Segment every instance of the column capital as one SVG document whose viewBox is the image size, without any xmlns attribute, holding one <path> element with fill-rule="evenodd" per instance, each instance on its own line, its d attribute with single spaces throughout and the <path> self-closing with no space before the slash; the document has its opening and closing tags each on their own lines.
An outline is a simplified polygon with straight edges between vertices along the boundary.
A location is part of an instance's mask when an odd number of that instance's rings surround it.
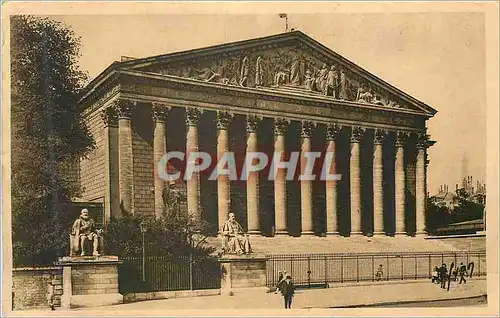
<svg viewBox="0 0 500 318">
<path fill-rule="evenodd" d="M 384 129 L 382 129 L 377 128 L 374 132 L 374 144 L 382 144 L 384 139 L 386 138 L 388 131 Z"/>
<path fill-rule="evenodd" d="M 304 138 L 310 138 L 317 124 L 311 121 L 302 121 L 301 124 L 301 137 Z"/>
<path fill-rule="evenodd" d="M 105 127 L 117 127 L 118 125 L 118 113 L 117 108 L 113 105 L 105 107 L 100 114 L 103 121 Z"/>
<path fill-rule="evenodd" d="M 364 133 L 365 133 L 366 129 L 360 126 L 353 126 L 351 132 L 351 140 L 350 138 L 351 143 L 358 143 L 360 142 L 362 138 Z"/>
<path fill-rule="evenodd" d="M 275 118 L 274 125 L 274 133 L 277 135 L 284 135 L 286 131 L 287 127 L 290 122 L 290 120 L 283 118 Z"/>
<path fill-rule="evenodd" d="M 121 118 L 130 119 L 132 112 L 132 108 L 136 106 L 137 102 L 130 100 L 120 99 L 115 103 L 118 114 L 118 117 Z"/>
<path fill-rule="evenodd" d="M 429 135 L 428 135 L 424 132 L 420 133 L 417 133 L 416 136 L 417 138 L 416 143 L 417 149 L 425 149 L 428 147 Z"/>
<path fill-rule="evenodd" d="M 166 122 L 168 115 L 169 112 L 171 108 L 170 106 L 165 106 L 161 104 L 155 103 L 153 103 L 152 111 L 153 115 L 153 118 L 154 122 Z"/>
<path fill-rule="evenodd" d="M 342 127 L 340 124 L 336 123 L 331 123 L 327 125 L 326 136 L 327 141 L 333 141 L 337 138 L 341 131 Z"/>
<path fill-rule="evenodd" d="M 227 130 L 230 122 L 233 118 L 235 116 L 231 113 L 224 111 L 217 111 L 217 115 L 216 122 L 217 130 Z"/>
<path fill-rule="evenodd" d="M 187 107 L 186 110 L 186 125 L 189 126 L 196 126 L 198 123 L 202 113 L 202 110 L 201 110 L 197 108 Z"/>
<path fill-rule="evenodd" d="M 404 131 L 396 131 L 396 139 L 395 143 L 396 147 L 403 147 L 405 142 L 408 138 L 409 137 L 409 133 Z"/>
<path fill-rule="evenodd" d="M 259 125 L 262 120 L 262 117 L 254 115 L 247 115 L 246 120 L 246 127 L 247 133 L 253 133 L 257 131 Z"/>
</svg>

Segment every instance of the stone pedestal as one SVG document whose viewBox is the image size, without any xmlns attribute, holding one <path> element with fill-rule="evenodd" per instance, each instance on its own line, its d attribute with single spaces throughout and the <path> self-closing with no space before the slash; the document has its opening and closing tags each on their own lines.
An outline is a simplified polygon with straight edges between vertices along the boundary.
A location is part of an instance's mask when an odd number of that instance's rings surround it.
<svg viewBox="0 0 500 318">
<path fill-rule="evenodd" d="M 235 289 L 239 288 L 258 287 L 266 287 L 266 265 L 267 257 L 259 255 L 247 255 L 237 256 L 227 255 L 219 258 L 219 260 L 221 267 L 221 294 L 228 294 Z"/>
<path fill-rule="evenodd" d="M 94 307 L 118 304 L 123 303 L 123 296 L 119 293 L 118 286 L 118 265 L 121 264 L 117 256 L 101 256 L 99 257 L 87 256 L 81 257 L 64 257 L 59 259 L 58 264 L 63 267 L 63 273 L 62 277 L 63 283 L 63 294 L 61 298 L 61 307 L 65 309 L 84 307 Z"/>
</svg>

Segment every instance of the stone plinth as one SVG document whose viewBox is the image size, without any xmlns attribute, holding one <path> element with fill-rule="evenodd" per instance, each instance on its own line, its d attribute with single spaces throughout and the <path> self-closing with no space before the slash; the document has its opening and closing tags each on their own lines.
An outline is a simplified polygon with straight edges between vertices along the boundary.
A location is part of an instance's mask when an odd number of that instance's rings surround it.
<svg viewBox="0 0 500 318">
<path fill-rule="evenodd" d="M 61 307 L 65 309 L 83 307 L 94 307 L 118 304 L 123 303 L 123 296 L 119 293 L 118 286 L 118 265 L 121 264 L 117 256 L 102 256 L 98 257 L 90 256 L 83 256 L 79 257 L 64 257 L 59 259 L 58 264 L 63 267 L 63 294 L 61 298 Z"/>
<path fill-rule="evenodd" d="M 266 287 L 266 265 L 267 257 L 260 255 L 245 255 L 237 256 L 227 255 L 220 258 L 219 259 L 221 267 L 221 294 L 226 294 L 237 288 L 260 287 Z"/>
</svg>

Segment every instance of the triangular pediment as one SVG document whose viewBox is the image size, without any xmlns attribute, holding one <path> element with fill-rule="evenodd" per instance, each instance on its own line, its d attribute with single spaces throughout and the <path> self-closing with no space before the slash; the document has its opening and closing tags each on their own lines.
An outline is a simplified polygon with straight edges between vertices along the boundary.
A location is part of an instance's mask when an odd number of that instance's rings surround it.
<svg viewBox="0 0 500 318">
<path fill-rule="evenodd" d="M 301 32 L 297 31 L 274 36 L 231 43 L 201 49 L 163 55 L 121 63 L 120 68 L 131 69 L 146 72 L 179 77 L 225 85 L 291 91 L 307 94 L 323 95 L 331 98 L 391 108 L 402 108 L 417 111 L 427 115 L 433 115 L 436 111 L 427 105 L 413 98 L 330 50 Z"/>
</svg>

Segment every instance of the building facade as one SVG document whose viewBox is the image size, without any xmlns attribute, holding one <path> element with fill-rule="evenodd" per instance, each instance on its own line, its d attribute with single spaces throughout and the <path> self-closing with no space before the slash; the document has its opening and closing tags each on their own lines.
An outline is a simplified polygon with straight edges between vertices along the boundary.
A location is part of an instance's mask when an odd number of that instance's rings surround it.
<svg viewBox="0 0 500 318">
<path fill-rule="evenodd" d="M 80 176 L 85 200 L 104 202 L 105 220 L 121 214 L 121 207 L 130 212 L 159 217 L 164 211 L 162 195 L 166 180 L 159 178 L 158 163 L 167 151 L 191 152 L 204 151 L 219 159 L 226 152 L 234 152 L 239 172 L 247 153 L 259 151 L 267 154 L 314 151 L 334 153 L 332 169 L 342 177 L 337 181 L 286 179 L 284 170 L 280 168 L 274 181 L 267 178 L 267 170 L 249 173 L 248 180 L 231 180 L 225 175 L 211 181 L 207 173 L 195 173 L 187 180 L 177 180 L 175 186 L 186 194 L 188 211 L 197 218 L 206 220 L 220 227 L 231 211 L 249 233 L 257 235 L 402 235 L 425 234 L 425 222 L 427 147 L 433 144 L 426 132 L 426 122 L 436 111 L 342 57 L 298 30 L 272 36 L 188 51 L 138 59 L 128 58 L 112 64 L 88 85 L 80 101 L 84 117 L 96 141 L 97 149 L 80 163 Z M 171 159 L 168 171 L 184 171 L 183 163 Z M 302 160 L 299 169 L 305 168 Z"/>
</svg>

